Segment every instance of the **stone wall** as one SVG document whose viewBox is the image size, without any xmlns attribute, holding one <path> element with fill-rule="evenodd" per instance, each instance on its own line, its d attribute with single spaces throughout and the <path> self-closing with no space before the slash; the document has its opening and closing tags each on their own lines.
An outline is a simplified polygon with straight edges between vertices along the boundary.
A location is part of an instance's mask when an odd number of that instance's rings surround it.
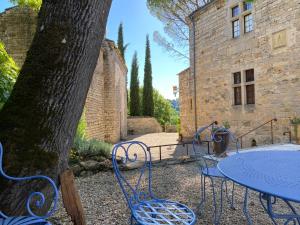
<svg viewBox="0 0 300 225">
<path fill-rule="evenodd" d="M 85 109 L 85 116 L 87 123 L 87 137 L 114 143 L 127 137 L 127 106 L 126 83 L 126 79 L 127 69 L 119 52 L 114 43 L 109 40 L 105 40 L 102 45 L 100 54 L 86 101 Z"/>
<path fill-rule="evenodd" d="M 86 131 L 87 137 L 114 143 L 127 136 L 127 105 L 126 84 L 127 68 L 120 54 L 113 41 L 105 40 L 103 43 L 86 101 L 85 108 L 85 114 L 87 125 Z M 0 38 L 4 43 L 8 52 L 14 59 L 20 67 L 22 66 L 34 35 L 37 21 L 37 14 L 30 9 L 14 7 L 0 14 Z"/>
<path fill-rule="evenodd" d="M 135 134 L 133 135 L 139 134 L 137 135 L 152 133 L 158 133 L 162 132 L 162 128 L 155 118 L 151 117 L 128 117 L 128 133 L 131 134 Z"/>
<path fill-rule="evenodd" d="M 215 120 L 221 122 L 225 120 L 229 121 L 234 132 L 238 135 L 242 134 L 263 123 L 275 117 L 279 120 L 274 126 L 275 142 L 287 142 L 288 138 L 283 136 L 283 132 L 290 129 L 289 118 L 300 115 L 300 27 L 300 6 L 296 0 L 256 0 L 252 12 L 254 19 L 254 31 L 246 33 L 241 32 L 240 38 L 232 38 L 232 15 L 231 8 L 238 4 L 242 5 L 242 1 L 232 0 L 226 3 L 222 0 L 216 0 L 194 13 L 195 28 L 195 46 L 193 44 L 193 26 L 190 22 L 191 37 L 190 43 L 191 60 L 195 49 L 195 67 L 197 94 L 197 126 L 201 126 Z M 245 88 L 242 89 L 243 105 L 234 106 L 233 102 L 233 73 L 253 68 L 255 72 L 255 105 L 245 105 Z M 270 143 L 270 126 L 268 125 L 258 130 L 245 138 L 244 143 L 248 146 L 254 137 L 259 145 Z M 183 102 L 188 102 L 189 97 L 183 90 L 180 94 Z M 183 126 L 193 126 L 191 121 L 187 121 L 181 116 Z M 188 111 L 188 104 L 182 104 L 181 110 Z M 185 78 L 180 76 L 181 85 L 184 86 Z M 243 22 L 240 27 L 243 31 Z M 190 66 L 193 68 L 193 59 Z M 242 73 L 243 80 L 246 74 Z"/>
<path fill-rule="evenodd" d="M 193 96 L 194 84 L 192 74 L 191 75 L 190 70 L 189 68 L 185 70 L 178 74 L 179 78 L 179 94 L 180 116 L 180 132 L 183 136 L 184 137 L 188 137 L 192 136 L 194 131 L 195 131 L 194 112 L 194 94 Z"/>
<path fill-rule="evenodd" d="M 23 64 L 28 50 L 30 46 L 36 29 L 37 19 L 37 13 L 32 10 L 28 8 L 22 8 L 14 7 L 6 10 L 2 13 L 0 13 L 0 40 L 3 41 L 6 47 L 7 51 L 13 58 L 17 64 L 20 68 Z"/>
</svg>

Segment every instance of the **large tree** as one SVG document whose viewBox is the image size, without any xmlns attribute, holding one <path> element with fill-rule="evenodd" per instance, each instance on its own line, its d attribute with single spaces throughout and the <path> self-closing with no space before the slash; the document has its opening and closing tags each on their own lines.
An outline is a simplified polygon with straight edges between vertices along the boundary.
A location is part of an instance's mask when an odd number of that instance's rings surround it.
<svg viewBox="0 0 300 225">
<path fill-rule="evenodd" d="M 146 116 L 154 116 L 154 109 L 153 94 L 152 77 L 152 73 L 151 54 L 149 37 L 147 34 L 146 41 L 146 49 L 145 58 L 144 73 L 144 77 L 143 96 L 143 115 Z"/>
<path fill-rule="evenodd" d="M 140 114 L 141 107 L 140 106 L 139 86 L 139 79 L 138 74 L 139 68 L 137 56 L 137 52 L 135 52 L 132 61 L 131 69 L 130 88 L 130 115 L 133 116 L 139 116 Z"/>
<path fill-rule="evenodd" d="M 48 175 L 58 182 L 58 175 L 68 167 L 68 156 L 83 108 L 94 70 L 96 65 L 105 31 L 106 23 L 112 0 L 78 0 L 74 1 L 66 0 L 43 0 L 39 15 L 37 29 L 26 59 L 10 97 L 0 113 L 0 139 L 4 147 L 4 168 L 7 173 L 14 176 L 25 176 L 39 173 Z M 25 202 L 30 190 L 47 190 L 46 184 L 35 181 L 21 185 L 16 185 L 1 179 L 0 207 L 6 214 L 18 214 L 25 213 Z"/>
</svg>

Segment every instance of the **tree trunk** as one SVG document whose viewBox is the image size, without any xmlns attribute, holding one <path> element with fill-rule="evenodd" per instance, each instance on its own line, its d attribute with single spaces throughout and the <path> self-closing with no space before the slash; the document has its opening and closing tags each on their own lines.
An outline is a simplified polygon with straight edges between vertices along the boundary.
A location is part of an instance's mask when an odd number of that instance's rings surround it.
<svg viewBox="0 0 300 225">
<path fill-rule="evenodd" d="M 14 176 L 24 176 L 40 174 L 48 175 L 58 183 L 58 175 L 68 167 L 68 156 L 83 108 L 94 70 L 95 69 L 106 27 L 106 23 L 112 0 L 44 0 L 39 15 L 39 19 L 36 34 L 10 98 L 5 105 L 0 113 L 0 139 L 4 147 L 4 169 L 7 174 Z M 30 190 L 48 192 L 45 183 L 37 182 L 23 183 L 19 185 L 0 179 L 0 211 L 10 215 L 18 215 L 27 213 L 25 205 Z"/>
</svg>

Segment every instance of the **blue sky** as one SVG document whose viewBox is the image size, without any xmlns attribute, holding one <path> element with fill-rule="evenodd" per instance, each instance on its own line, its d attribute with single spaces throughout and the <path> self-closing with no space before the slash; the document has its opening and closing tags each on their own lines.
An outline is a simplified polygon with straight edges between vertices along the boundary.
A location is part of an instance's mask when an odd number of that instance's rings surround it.
<svg viewBox="0 0 300 225">
<path fill-rule="evenodd" d="M 122 20 L 124 28 L 124 42 L 130 44 L 126 53 L 126 60 L 129 71 L 128 74 L 130 80 L 130 68 L 133 54 L 135 50 L 138 52 L 138 56 L 140 68 L 139 75 L 141 85 L 143 82 L 143 74 L 146 36 L 148 33 L 150 36 L 153 73 L 153 86 L 160 91 L 161 94 L 170 99 L 174 98 L 172 91 L 172 85 L 178 85 L 178 78 L 177 74 L 189 65 L 170 56 L 153 41 L 152 34 L 156 30 L 163 34 L 163 27 L 160 21 L 151 15 L 146 5 L 146 0 L 113 0 L 112 6 L 109 17 L 107 28 L 107 38 L 117 41 L 117 33 L 119 24 Z M 8 0 L 0 0 L 0 13 L 6 8 L 12 6 Z"/>
</svg>

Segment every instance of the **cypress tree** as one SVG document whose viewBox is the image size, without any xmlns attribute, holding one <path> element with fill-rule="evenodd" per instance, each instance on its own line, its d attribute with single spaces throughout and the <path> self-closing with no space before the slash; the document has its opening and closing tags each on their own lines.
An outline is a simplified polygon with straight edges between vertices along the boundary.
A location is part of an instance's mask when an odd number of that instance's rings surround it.
<svg viewBox="0 0 300 225">
<path fill-rule="evenodd" d="M 127 43 L 124 47 L 123 31 L 123 25 L 121 22 L 118 29 L 118 43 L 117 41 L 118 48 L 123 59 L 125 64 L 126 64 L 125 57 L 125 52 L 128 46 L 128 45 Z M 128 93 L 127 89 L 128 79 L 127 74 L 126 76 L 126 87 L 127 103 L 128 101 Z"/>
<path fill-rule="evenodd" d="M 149 35 L 147 35 L 146 40 L 146 49 L 145 60 L 144 75 L 144 79 L 143 98 L 143 115 L 146 116 L 154 116 L 154 106 L 153 95 L 152 76 L 152 72 L 151 57 L 150 46 Z"/>
<path fill-rule="evenodd" d="M 139 69 L 137 56 L 137 52 L 135 52 L 133 57 L 131 69 L 130 89 L 130 115 L 133 116 L 139 116 L 140 114 L 140 104 L 139 89 L 138 70 Z"/>
<path fill-rule="evenodd" d="M 118 48 L 120 52 L 122 57 L 124 60 L 125 62 L 125 52 L 128 46 L 128 44 L 124 45 L 123 30 L 123 25 L 121 22 L 118 29 Z"/>
</svg>

